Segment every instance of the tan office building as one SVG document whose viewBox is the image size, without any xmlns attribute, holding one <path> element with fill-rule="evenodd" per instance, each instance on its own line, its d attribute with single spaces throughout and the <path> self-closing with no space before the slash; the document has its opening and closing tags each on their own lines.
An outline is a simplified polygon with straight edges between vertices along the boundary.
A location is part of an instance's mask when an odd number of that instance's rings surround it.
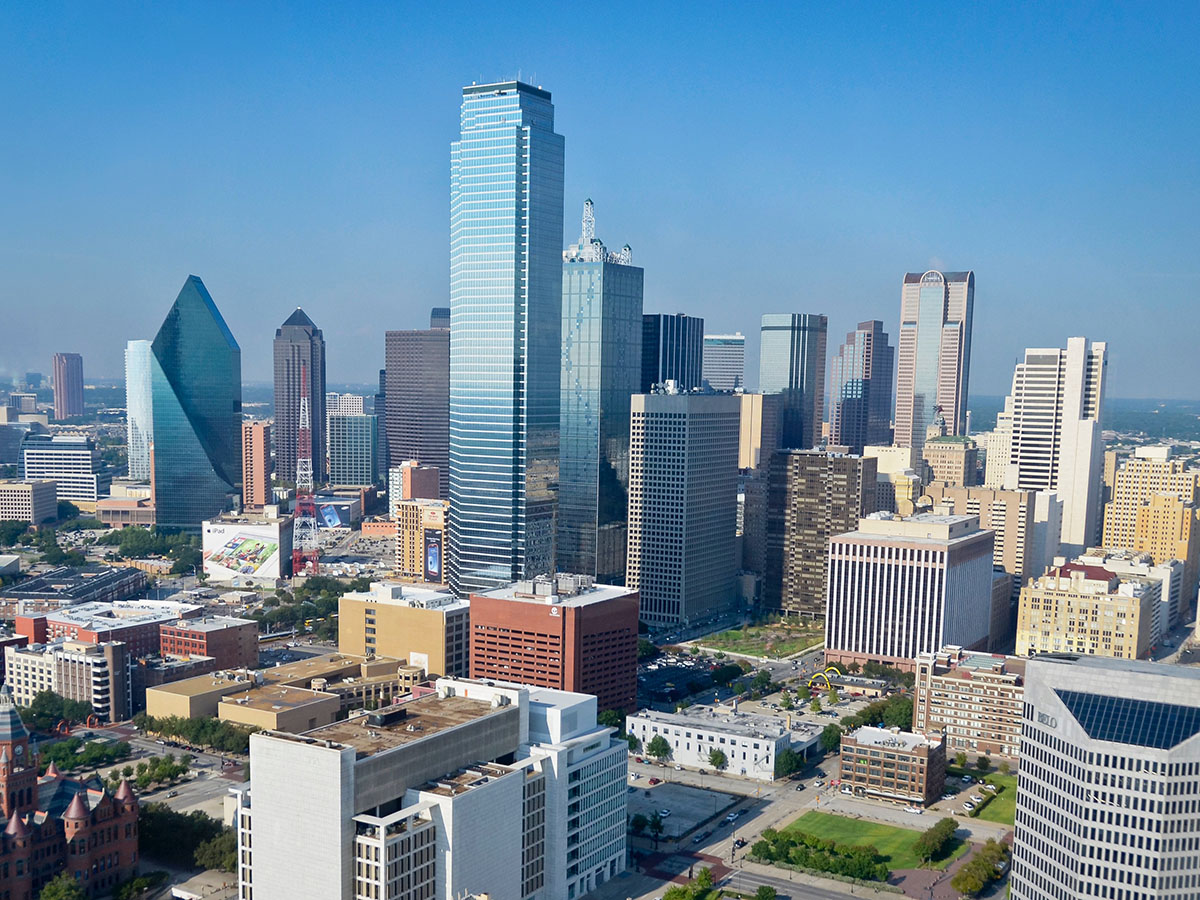
<svg viewBox="0 0 1200 900">
<path fill-rule="evenodd" d="M 52 480 L 28 481 L 0 481 L 0 521 L 21 521 L 36 525 L 57 520 L 57 505 L 56 482 Z"/>
<path fill-rule="evenodd" d="M 764 468 L 768 466 L 771 456 L 780 447 L 780 413 L 782 396 L 778 394 L 744 393 L 740 395 L 740 430 L 738 467 L 743 470 Z"/>
<path fill-rule="evenodd" d="M 248 509 L 261 509 L 266 505 L 273 502 L 271 479 L 271 427 L 269 423 L 256 421 L 242 423 L 243 491 L 243 505 Z"/>
<path fill-rule="evenodd" d="M 978 448 L 974 440 L 966 436 L 943 435 L 927 439 L 922 452 L 924 461 L 931 473 L 930 480 L 942 482 L 949 485 L 969 487 L 977 483 Z"/>
<path fill-rule="evenodd" d="M 912 447 L 872 446 L 864 446 L 863 457 L 876 460 L 876 509 L 895 513 L 905 517 L 913 515 L 924 484 L 923 473 L 924 467 L 918 457 L 918 452 Z"/>
<path fill-rule="evenodd" d="M 396 526 L 396 545 L 395 570 L 398 578 L 405 582 L 445 584 L 444 548 L 449 501 L 434 499 L 406 499 L 392 504 L 392 513 Z"/>
<path fill-rule="evenodd" d="M 1078 563 L 1070 563 L 1054 568 L 1022 589 L 1019 603 L 1016 648 L 1017 656 L 1028 656 L 1041 653 L 1065 652 L 1132 659 L 1142 657 L 1150 647 L 1154 636 L 1155 611 L 1159 603 L 1162 585 L 1159 581 L 1131 576 L 1123 579 L 1107 569 Z"/>
<path fill-rule="evenodd" d="M 985 754 L 1012 759 L 1019 755 L 1026 660 L 1016 657 L 968 652 L 959 647 L 946 647 L 935 653 L 925 653 L 917 656 L 914 688 L 913 731 L 922 734 L 941 734 L 947 746 L 947 753 Z"/>
<path fill-rule="evenodd" d="M 925 805 L 935 802 L 944 791 L 946 772 L 946 747 L 943 741 L 900 730 L 864 726 L 851 733 L 842 735 L 840 747 L 841 783 L 856 794 L 894 802 L 904 802 Z"/>
<path fill-rule="evenodd" d="M 374 582 L 369 592 L 353 592 L 343 595 L 339 602 L 339 647 L 343 652 L 367 656 L 376 655 L 405 660 L 410 664 L 419 666 L 432 676 L 444 675 L 450 677 L 466 676 L 469 666 L 469 603 L 446 592 L 387 582 Z"/>
</svg>

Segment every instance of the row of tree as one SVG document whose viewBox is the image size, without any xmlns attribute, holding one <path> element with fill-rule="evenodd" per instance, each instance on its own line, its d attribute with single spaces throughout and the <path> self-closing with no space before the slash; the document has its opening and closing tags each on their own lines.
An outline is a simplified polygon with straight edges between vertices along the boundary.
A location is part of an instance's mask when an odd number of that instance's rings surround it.
<svg viewBox="0 0 1200 900">
<path fill-rule="evenodd" d="M 237 862 L 235 836 L 232 830 L 198 810 L 187 814 L 176 812 L 161 802 L 142 805 L 139 812 L 139 849 L 142 855 L 174 867 L 189 869 L 195 866 L 207 869 L 212 868 L 233 873 Z"/>
<path fill-rule="evenodd" d="M 140 712 L 133 720 L 135 725 L 145 732 L 166 737 L 178 737 L 191 744 L 231 753 L 247 753 L 249 748 L 249 737 L 256 730 L 211 718 L 153 717 Z"/>
<path fill-rule="evenodd" d="M 111 744 L 94 741 L 85 742 L 78 738 L 74 737 L 43 746 L 41 750 L 41 771 L 44 773 L 52 761 L 60 771 L 68 772 L 77 769 L 92 769 L 118 762 L 129 757 L 133 750 L 128 742 L 119 742 Z"/>
<path fill-rule="evenodd" d="M 946 817 L 940 820 L 920 835 L 913 845 L 913 850 L 922 862 L 928 862 L 940 860 L 949 854 L 954 845 L 957 825 L 954 819 Z"/>
<path fill-rule="evenodd" d="M 757 861 L 772 863 L 784 863 L 817 872 L 833 874 L 864 881 L 886 881 L 892 874 L 875 847 L 844 845 L 808 832 L 767 828 L 763 832 L 760 840 L 752 844 L 750 856 Z"/>
<path fill-rule="evenodd" d="M 199 538 L 193 535 L 161 531 L 155 527 L 150 529 L 136 528 L 126 528 L 112 531 L 100 538 L 100 543 L 116 547 L 117 555 L 125 559 L 135 559 L 155 556 L 173 559 L 171 574 L 184 574 L 201 568 L 202 558 Z"/>
<path fill-rule="evenodd" d="M 961 894 L 973 897 L 980 893 L 992 881 L 1001 878 L 1010 853 L 1008 845 L 990 838 L 975 854 L 951 879 L 951 886 Z"/>
<path fill-rule="evenodd" d="M 48 734 L 52 732 L 60 722 L 65 721 L 69 724 L 86 722 L 93 712 L 91 705 L 84 702 L 71 700 L 52 691 L 46 690 L 37 693 L 28 707 L 18 708 L 18 713 L 22 721 L 29 730 Z"/>
</svg>

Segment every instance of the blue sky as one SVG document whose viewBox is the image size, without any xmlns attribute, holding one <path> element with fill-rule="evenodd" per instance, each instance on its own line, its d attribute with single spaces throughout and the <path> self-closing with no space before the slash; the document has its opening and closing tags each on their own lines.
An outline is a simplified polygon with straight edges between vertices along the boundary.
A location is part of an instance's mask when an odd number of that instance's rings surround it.
<svg viewBox="0 0 1200 900">
<path fill-rule="evenodd" d="M 268 379 L 273 329 L 300 304 L 327 333 L 330 381 L 369 380 L 382 364 L 384 329 L 423 326 L 429 307 L 448 302 L 448 143 L 456 136 L 460 85 L 517 76 L 552 91 L 567 152 L 565 243 L 575 239 L 583 198 L 596 202 L 599 236 L 615 247 L 628 242 L 646 273 L 646 310 L 702 314 L 710 331 L 741 330 L 753 339 L 764 312 L 823 312 L 830 316 L 830 355 L 856 321 L 880 317 L 895 334 L 902 273 L 937 266 L 975 269 L 977 282 L 972 394 L 1004 393 L 1023 347 L 1059 345 L 1072 333 L 1109 341 L 1112 395 L 1200 398 L 1200 116 L 1195 63 L 1200 7 L 1190 4 L 538 4 L 80 4 L 0 3 L 0 373 L 49 370 L 53 351 L 82 351 L 89 375 L 118 375 L 126 339 L 152 337 L 188 273 L 201 275 L 241 345 L 246 380 Z"/>
</svg>

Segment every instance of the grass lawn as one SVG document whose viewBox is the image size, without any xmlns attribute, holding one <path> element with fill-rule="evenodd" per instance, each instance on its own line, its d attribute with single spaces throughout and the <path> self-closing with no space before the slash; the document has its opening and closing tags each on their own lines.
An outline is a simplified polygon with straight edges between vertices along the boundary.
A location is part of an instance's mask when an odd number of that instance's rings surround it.
<svg viewBox="0 0 1200 900">
<path fill-rule="evenodd" d="M 850 846 L 874 846 L 887 866 L 893 870 L 921 868 L 921 862 L 913 851 L 913 844 L 921 836 L 919 831 L 814 811 L 810 811 L 788 825 L 785 830 L 803 831 Z M 933 868 L 943 869 L 952 861 L 967 852 L 967 843 L 956 838 L 947 857 L 933 864 Z M 938 820 L 931 816 L 922 823 L 931 826 Z"/>
<path fill-rule="evenodd" d="M 1013 826 L 1015 815 L 1015 806 L 1017 787 L 1017 776 L 1009 775 L 988 774 L 984 779 L 1002 789 L 996 795 L 979 813 L 977 818 L 987 821 Z"/>
<path fill-rule="evenodd" d="M 782 658 L 821 644 L 824 638 L 823 629 L 791 624 L 748 626 L 732 629 L 698 639 L 696 643 L 708 650 L 738 653 L 767 658 Z"/>
</svg>

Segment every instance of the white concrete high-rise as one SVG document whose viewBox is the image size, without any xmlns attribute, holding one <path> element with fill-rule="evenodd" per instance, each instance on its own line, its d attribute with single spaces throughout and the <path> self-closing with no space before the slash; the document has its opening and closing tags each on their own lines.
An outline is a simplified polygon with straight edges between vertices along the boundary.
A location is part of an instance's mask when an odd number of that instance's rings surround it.
<svg viewBox="0 0 1200 900">
<path fill-rule="evenodd" d="M 1063 505 L 1061 541 L 1063 554 L 1076 555 L 1100 541 L 1103 459 L 1102 412 L 1107 376 L 1107 351 L 1105 342 L 1092 342 L 1084 337 L 1069 337 L 1066 348 L 1027 348 L 1024 360 L 1016 365 L 1012 386 L 1012 431 L 1010 456 L 1003 486 L 1007 489 L 1056 492 Z"/>
<path fill-rule="evenodd" d="M 928 427 L 934 423 L 939 407 L 949 434 L 965 434 L 968 391 L 975 278 L 973 272 L 943 272 L 931 270 L 924 273 L 907 273 L 904 277 L 902 292 L 902 310 L 898 354 L 896 407 L 894 425 L 894 443 L 898 446 L 922 449 Z"/>
<path fill-rule="evenodd" d="M 1013 900 L 1075 900 L 1089 897 L 1128 900 L 1189 900 L 1200 895 L 1200 870 L 1195 853 L 1200 841 L 1200 795 L 1196 791 L 1200 769 L 1200 671 L 1192 667 L 1064 654 L 1035 657 L 1026 664 L 1011 883 Z"/>
<path fill-rule="evenodd" d="M 703 382 L 714 390 L 735 390 L 744 388 L 745 368 L 745 335 L 738 332 L 731 334 L 705 334 L 703 340 L 703 355 L 702 374 Z"/>
</svg>

